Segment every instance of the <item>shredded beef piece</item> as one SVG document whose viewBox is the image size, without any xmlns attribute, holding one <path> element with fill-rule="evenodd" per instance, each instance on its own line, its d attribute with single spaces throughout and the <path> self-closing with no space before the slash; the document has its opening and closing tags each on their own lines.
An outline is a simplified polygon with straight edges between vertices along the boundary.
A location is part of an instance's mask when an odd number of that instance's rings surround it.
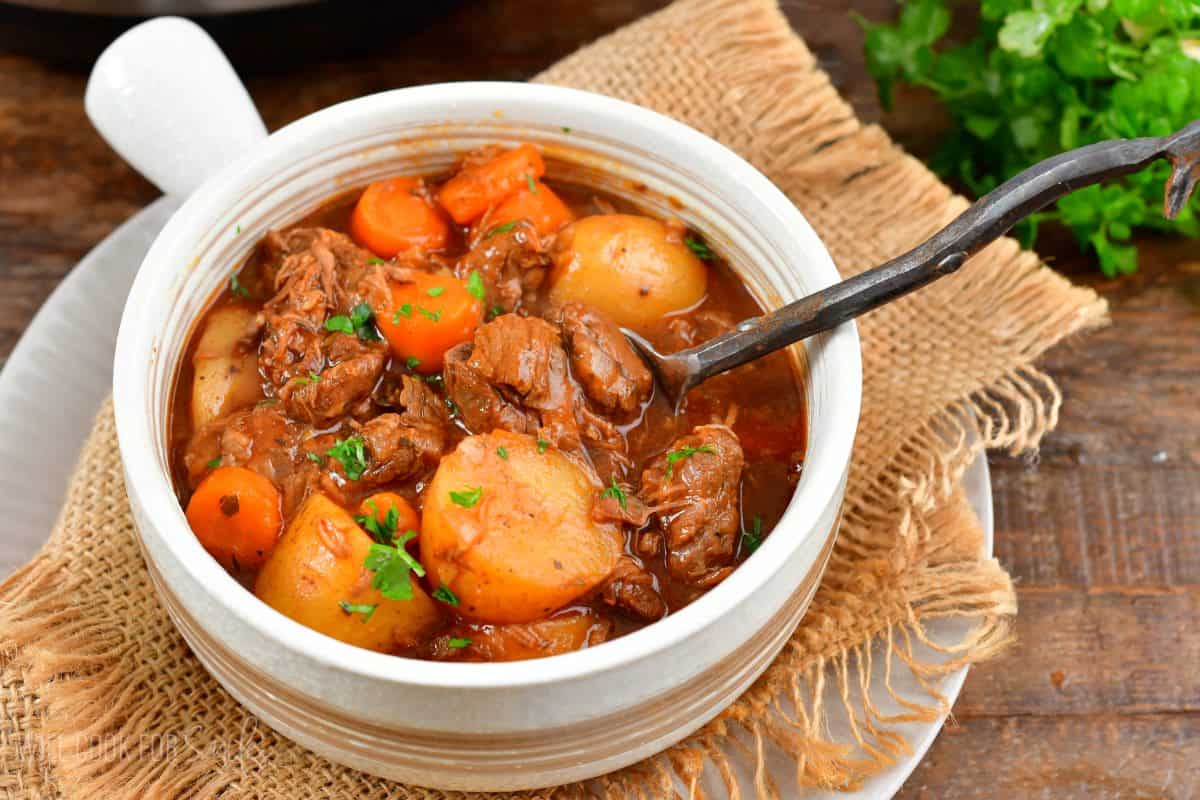
<svg viewBox="0 0 1200 800">
<path fill-rule="evenodd" d="M 575 415 L 577 396 L 569 376 L 566 356 L 558 329 L 542 319 L 508 314 L 478 328 L 472 345 L 461 345 L 447 354 L 444 374 L 447 391 L 471 432 L 481 433 L 498 428 L 524 433 L 537 432 L 563 450 L 577 450 L 580 445 L 579 427 Z"/>
<path fill-rule="evenodd" d="M 383 370 L 387 354 L 387 346 L 379 342 L 364 342 L 353 335 L 338 333 L 328 337 L 323 348 L 327 364 L 321 372 L 294 379 L 280 390 L 280 396 L 288 413 L 295 419 L 318 425 L 326 423 L 344 415 L 371 393 Z"/>
<path fill-rule="evenodd" d="M 724 311 L 702 310 L 684 317 L 676 317 L 667 324 L 668 338 L 664 350 L 671 352 L 692 347 L 729 332 L 735 328 L 736 323 L 731 315 Z"/>
<path fill-rule="evenodd" d="M 669 451 L 653 459 L 643 471 L 642 491 L 650 503 L 664 509 L 659 513 L 666 533 L 667 565 L 672 577 L 695 586 L 707 588 L 721 581 L 730 571 L 737 545 L 740 519 L 738 506 L 740 481 L 744 463 L 743 451 L 735 434 L 725 425 L 697 426 L 692 433 L 675 440 Z M 669 463 L 670 453 L 688 454 Z"/>
<path fill-rule="evenodd" d="M 614 522 L 632 526 L 636 528 L 642 528 L 648 523 L 653 511 L 638 496 L 627 492 L 625 496 L 625 505 L 623 506 L 618 498 L 610 496 L 601 496 L 593 506 L 592 515 L 593 520 L 601 523 Z"/>
<path fill-rule="evenodd" d="M 309 228 L 271 235 L 268 246 L 281 254 L 282 261 L 275 274 L 274 284 L 276 293 L 264 306 L 259 316 L 263 330 L 259 351 L 259 364 L 264 374 L 278 390 L 295 378 L 308 376 L 310 372 L 319 372 L 323 366 L 324 323 L 329 316 L 348 309 L 355 296 L 355 288 L 366 272 L 371 254 L 356 245 L 344 234 L 321 228 Z"/>
<path fill-rule="evenodd" d="M 606 603 L 644 621 L 653 621 L 661 618 L 667 614 L 667 606 L 660 593 L 655 576 L 646 570 L 639 561 L 628 555 L 622 555 L 600 590 L 600 597 Z"/>
<path fill-rule="evenodd" d="M 528 225 L 519 223 L 510 230 L 489 235 L 483 230 L 481 239 L 455 264 L 455 275 L 466 280 L 472 271 L 479 271 L 486 290 L 485 307 L 490 308 L 499 306 L 508 312 L 520 307 L 525 296 L 536 291 L 544 281 L 551 263 L 549 255 L 545 252 L 537 235 Z"/>
<path fill-rule="evenodd" d="M 580 383 L 587 397 L 603 412 L 627 417 L 633 414 L 648 398 L 653 387 L 653 377 L 616 324 L 601 314 L 579 303 L 570 303 L 563 306 L 560 312 L 562 329 L 569 354 L 572 373 Z"/>
<path fill-rule="evenodd" d="M 293 469 L 303 428 L 287 418 L 278 405 L 261 405 L 236 412 L 206 425 L 194 434 L 184 454 L 184 463 L 188 472 L 190 485 L 194 488 L 207 473 L 208 464 L 220 457 L 220 466 L 241 466 L 255 471 L 277 484 Z"/>
</svg>

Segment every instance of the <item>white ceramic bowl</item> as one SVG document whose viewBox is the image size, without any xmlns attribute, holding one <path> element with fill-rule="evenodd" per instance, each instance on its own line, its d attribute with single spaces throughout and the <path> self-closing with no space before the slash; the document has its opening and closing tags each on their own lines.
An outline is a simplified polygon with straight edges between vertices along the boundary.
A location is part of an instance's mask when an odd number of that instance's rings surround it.
<svg viewBox="0 0 1200 800">
<path fill-rule="evenodd" d="M 738 156 L 696 131 L 648 110 L 597 95 L 543 85 L 465 83 L 402 89 L 347 102 L 310 115 L 252 146 L 192 194 L 156 240 L 137 276 L 121 324 L 113 376 L 117 424 L 132 509 L 149 569 L 165 607 L 200 661 L 238 700 L 281 733 L 334 760 L 402 781 L 448 789 L 497 790 L 544 786 L 586 778 L 630 764 L 683 738 L 725 708 L 762 672 L 786 641 L 812 597 L 835 535 L 860 404 L 861 366 L 856 329 L 850 324 L 807 342 L 798 360 L 805 363 L 810 436 L 804 473 L 783 519 L 758 552 L 711 592 L 665 620 L 592 649 L 535 661 L 502 664 L 434 663 L 382 655 L 339 643 L 286 618 L 251 595 L 209 557 L 189 529 L 168 477 L 167 422 L 173 378 L 190 329 L 214 293 L 267 230 L 294 222 L 334 193 L 394 173 L 424 173 L 447 167 L 457 153 L 486 142 L 534 141 L 548 155 L 553 175 L 633 196 L 665 215 L 676 213 L 706 234 L 764 302 L 774 305 L 826 286 L 839 279 L 825 247 L 785 196 Z M 126 153 L 131 145 L 112 129 L 179 94 L 147 86 L 120 67 L 147 54 L 143 45 L 125 54 L 120 42 L 88 90 L 88 109 L 108 136 Z M 177 128 L 201 152 L 221 144 L 221 131 Z M 178 116 L 170 104 L 155 112 L 167 121 Z M 683 203 L 681 212 L 654 197 L 672 197 Z M 159 29 L 149 40 L 185 34 Z M 158 164 L 167 174 L 188 168 Z M 145 149 L 171 150 L 160 140 Z"/>
</svg>

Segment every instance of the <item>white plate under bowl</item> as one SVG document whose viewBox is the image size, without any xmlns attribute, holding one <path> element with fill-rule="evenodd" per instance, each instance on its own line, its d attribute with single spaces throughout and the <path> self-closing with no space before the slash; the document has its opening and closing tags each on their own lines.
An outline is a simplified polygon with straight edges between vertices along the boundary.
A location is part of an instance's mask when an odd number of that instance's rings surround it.
<svg viewBox="0 0 1200 800">
<path fill-rule="evenodd" d="M 57 517 L 72 469 L 102 401 L 110 392 L 116 334 L 128 290 L 148 248 L 177 206 L 171 199 L 161 198 L 131 218 L 91 251 L 61 283 L 35 317 L 0 372 L 0 463 L 15 465 L 0 474 L 0 516 L 7 528 L 0 536 L 0 580 L 31 558 L 46 540 Z M 814 792 L 804 796 L 832 800 L 882 800 L 895 794 L 916 767 L 942 727 L 943 720 L 927 723 L 908 723 L 897 726 L 913 746 L 913 753 L 853 793 Z M 992 552 L 993 518 L 991 488 L 986 459 L 981 457 L 972 464 L 964 478 L 965 493 L 984 526 L 986 553 Z M 885 659 L 875 657 L 872 681 L 880 713 L 900 713 L 901 707 L 882 690 Z M 951 621 L 937 621 L 928 627 L 932 640 L 947 645 L 960 641 L 964 628 Z M 958 696 L 967 672 L 965 668 L 945 677 L 936 687 L 951 703 Z M 902 669 L 892 684 L 903 696 L 926 699 L 916 683 Z M 794 793 L 789 768 L 781 758 L 772 771 L 787 796 Z M 844 720 L 835 717 L 830 721 L 831 733 L 845 741 L 851 736 Z M 752 785 L 742 788 L 753 797 Z M 836 707 L 832 696 L 825 706 Z"/>
</svg>

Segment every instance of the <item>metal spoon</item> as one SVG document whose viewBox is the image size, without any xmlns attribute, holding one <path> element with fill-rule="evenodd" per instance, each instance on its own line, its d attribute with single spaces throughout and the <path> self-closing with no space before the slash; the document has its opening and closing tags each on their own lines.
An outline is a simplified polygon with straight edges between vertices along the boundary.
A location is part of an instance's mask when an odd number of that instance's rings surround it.
<svg viewBox="0 0 1200 800">
<path fill-rule="evenodd" d="M 893 260 L 789 304 L 773 312 L 741 322 L 735 330 L 697 346 L 668 355 L 661 354 L 641 336 L 629 330 L 623 331 L 654 373 L 658 385 L 678 415 L 685 395 L 702 381 L 863 314 L 957 270 L 972 255 L 1010 230 L 1016 223 L 1067 194 L 1107 179 L 1140 171 L 1162 157 L 1170 160 L 1174 167 L 1166 188 L 1164 215 L 1171 220 L 1182 211 L 1200 178 L 1200 119 L 1170 137 L 1106 141 L 1063 153 L 1034 165 L 975 202 L 969 209 L 924 243 Z"/>
</svg>

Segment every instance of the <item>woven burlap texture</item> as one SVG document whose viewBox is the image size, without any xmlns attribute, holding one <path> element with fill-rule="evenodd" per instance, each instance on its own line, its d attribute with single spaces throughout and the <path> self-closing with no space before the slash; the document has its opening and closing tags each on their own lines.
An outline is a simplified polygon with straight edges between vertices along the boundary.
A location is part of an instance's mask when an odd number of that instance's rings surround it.
<svg viewBox="0 0 1200 800">
<path fill-rule="evenodd" d="M 966 465 L 986 447 L 1025 451 L 1055 424 L 1061 396 L 1031 362 L 1062 338 L 1105 321 L 1106 305 L 1091 292 L 1074 287 L 1006 239 L 986 249 L 957 274 L 860 320 L 865 373 L 862 414 L 839 540 L 811 609 L 782 654 L 754 686 L 715 721 L 664 754 L 590 784 L 536 792 L 537 797 L 571 797 L 598 790 L 612 797 L 666 797 L 678 787 L 699 792 L 702 773 L 733 786 L 735 767 L 751 769 L 759 796 L 775 796 L 775 781 L 763 768 L 766 747 L 789 754 L 801 785 L 852 788 L 909 750 L 893 723 L 944 714 L 944 701 L 934 690 L 899 716 L 879 713 L 867 678 L 879 653 L 923 681 L 995 654 L 1008 642 L 1016 603 L 1010 579 L 994 560 L 980 557 L 980 529 L 956 487 Z M 324 761 L 259 724 L 210 679 L 178 636 L 155 597 L 133 537 L 110 408 L 104 408 L 86 445 L 64 511 L 45 551 L 0 587 L 0 794 L 7 798 L 265 798 L 431 798 L 457 795 L 389 783 Z M 684 121 L 738 151 L 785 191 L 816 228 L 845 276 L 873 266 L 926 238 L 967 206 L 876 127 L 861 125 L 770 0 L 683 0 L 576 53 L 541 76 L 542 81 L 600 92 L 647 106 Z M 945 663 L 923 662 L 918 643 L 926 641 L 923 623 L 938 617 L 963 617 L 972 623 Z M 827 725 L 830 688 L 836 704 L 857 709 L 845 741 L 831 740 Z"/>
</svg>

